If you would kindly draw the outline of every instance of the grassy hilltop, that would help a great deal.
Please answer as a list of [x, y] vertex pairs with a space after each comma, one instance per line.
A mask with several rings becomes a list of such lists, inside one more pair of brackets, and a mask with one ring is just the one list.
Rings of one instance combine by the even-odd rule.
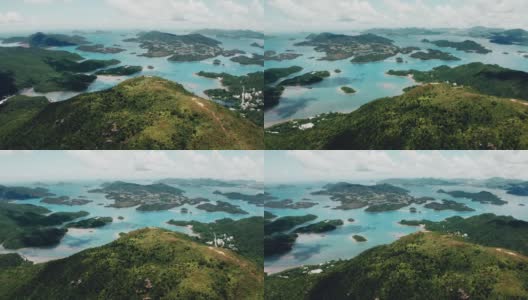
[[0, 128], [0, 148], [23, 149], [262, 149], [262, 129], [235, 113], [213, 102], [199, 98], [184, 89], [181, 85], [157, 77], [139, 77], [128, 80], [109, 90], [100, 92], [83, 94], [66, 101], [54, 103], [44, 103], [41, 98], [12, 98], [0, 108], [0, 117], [10, 126]]
[[214, 248], [194, 242], [189, 236], [160, 229], [141, 229], [128, 234], [107, 245], [83, 251], [65, 259], [34, 265], [12, 255], [0, 255], [0, 265], [5, 267], [0, 268], [0, 298], [5, 299], [263, 299], [263, 277], [261, 267], [227, 249]]

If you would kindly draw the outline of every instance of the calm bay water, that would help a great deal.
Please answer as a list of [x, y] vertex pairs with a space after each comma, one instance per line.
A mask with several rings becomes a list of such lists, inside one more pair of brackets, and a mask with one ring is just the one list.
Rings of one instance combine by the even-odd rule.
[[[165, 211], [153, 212], [144, 212], [138, 211], [134, 208], [120, 208], [104, 207], [115, 202], [105, 198], [105, 194], [87, 192], [92, 189], [98, 188], [102, 182], [83, 182], [81, 183], [67, 183], [44, 186], [58, 196], [69, 196], [73, 199], [82, 196], [94, 202], [81, 206], [70, 206], [41, 203], [39, 199], [16, 201], [16, 203], [37, 205], [45, 207], [54, 212], [69, 212], [86, 211], [91, 214], [85, 218], [99, 217], [113, 217], [113, 222], [103, 227], [95, 229], [70, 229], [58, 246], [47, 248], [26, 248], [15, 251], [34, 261], [39, 262], [66, 257], [85, 249], [104, 245], [118, 238], [120, 232], [127, 232], [146, 227], [159, 227], [188, 234], [192, 233], [188, 228], [170, 225], [165, 222], [172, 220], [196, 221], [208, 223], [223, 218], [239, 219], [251, 216], [262, 216], [264, 209], [238, 200], [230, 200], [220, 195], [212, 194], [217, 190], [224, 192], [238, 192], [246, 194], [259, 194], [263, 190], [245, 187], [201, 187], [175, 186], [185, 191], [185, 195], [190, 198], [201, 197], [207, 198], [213, 203], [218, 200], [225, 201], [235, 205], [239, 205], [242, 209], [249, 213], [248, 215], [232, 214], [221, 212], [208, 212], [186, 205]], [[189, 213], [185, 214], [180, 211], [183, 207], [188, 208]], [[0, 253], [16, 252], [0, 248]], [[135, 183], [148, 184], [153, 183], [148, 181], [139, 181]], [[119, 215], [125, 218], [119, 221]], [[22, 186], [31, 186], [26, 184]]]
[[[318, 264], [337, 259], [346, 259], [351, 258], [372, 247], [390, 243], [405, 235], [418, 231], [418, 227], [405, 226], [397, 223], [403, 219], [418, 220], [425, 219], [435, 221], [440, 221], [452, 216], [461, 216], [465, 217], [487, 213], [510, 216], [528, 221], [528, 198], [506, 194], [504, 190], [499, 190], [468, 186], [404, 186], [405, 189], [410, 190], [410, 194], [417, 197], [426, 196], [434, 197], [438, 202], [442, 199], [456, 200], [476, 210], [475, 212], [437, 211], [425, 208], [421, 205], [412, 205], [396, 211], [375, 213], [366, 212], [362, 209], [348, 210], [348, 211], [332, 209], [340, 203], [331, 200], [326, 196], [318, 196], [309, 194], [321, 189], [324, 184], [302, 184], [285, 187], [274, 186], [267, 186], [265, 191], [281, 199], [291, 199], [297, 201], [305, 198], [320, 203], [312, 208], [304, 209], [272, 209], [266, 208], [266, 210], [278, 216], [294, 216], [310, 214], [318, 215], [318, 219], [310, 223], [333, 219], [342, 219], [346, 224], [333, 231], [322, 234], [300, 234], [291, 252], [285, 254], [281, 256], [272, 257], [265, 260], [265, 271], [271, 273], [277, 272], [294, 267], [309, 264]], [[436, 193], [440, 188], [448, 191], [459, 190], [471, 192], [488, 191], [509, 202], [505, 205], [501, 206], [477, 203], [468, 199], [454, 198], [446, 194]], [[366, 237], [368, 241], [363, 243], [357, 242], [351, 237], [356, 234]], [[414, 213], [409, 212], [409, 207], [416, 207], [418, 212]], [[361, 182], [361, 184], [373, 184], [376, 182]], [[349, 222], [348, 218], [353, 218], [355, 222]], [[525, 203], [527, 206], [518, 206]]]
[[[305, 68], [302, 72], [291, 75], [289, 78], [313, 71], [331, 71], [331, 78], [326, 78], [323, 82], [307, 87], [287, 87], [278, 105], [265, 113], [265, 125], [269, 126], [289, 120], [310, 117], [329, 112], [351, 112], [363, 105], [376, 99], [400, 95], [403, 89], [416, 84], [412, 79], [405, 77], [390, 76], [385, 73], [391, 69], [398, 70], [404, 70], [413, 69], [427, 71], [442, 65], [455, 66], [475, 62], [495, 64], [514, 69], [528, 71], [528, 60], [516, 51], [528, 51], [528, 47], [501, 45], [491, 43], [486, 39], [475, 38], [451, 35], [411, 36], [406, 37], [396, 36], [389, 36], [400, 47], [416, 46], [422, 49], [436, 49], [451, 53], [462, 60], [449, 62], [438, 60], [423, 61], [412, 58], [408, 55], [399, 55], [380, 62], [360, 64], [352, 64], [349, 59], [337, 61], [319, 61], [326, 54], [314, 51], [312, 47], [301, 47], [293, 45], [304, 40], [308, 33], [288, 34], [275, 35], [265, 41], [266, 50], [272, 50], [281, 53], [291, 50], [304, 55], [294, 60], [288, 60], [280, 62], [272, 61], [266, 61], [265, 68], [289, 67], [296, 65]], [[486, 54], [467, 53], [450, 48], [441, 48], [434, 45], [420, 42], [424, 39], [435, 40], [446, 39], [452, 41], [463, 41], [467, 39], [474, 40], [494, 52]], [[339, 89], [343, 86], [352, 86], [358, 93], [351, 95], [345, 94]], [[396, 57], [404, 58], [405, 63], [396, 63]], [[360, 32], [344, 32], [344, 34], [355, 35]], [[335, 69], [340, 69], [342, 73], [336, 73]]]
[[[219, 81], [197, 76], [196, 73], [203, 71], [220, 73], [224, 72], [238, 76], [253, 72], [262, 71], [262, 67], [255, 65], [243, 65], [230, 61], [230, 57], [221, 56], [198, 62], [168, 62], [167, 57], [161, 58], [152, 58], [137, 56], [148, 51], [139, 47], [139, 43], [122, 41], [129, 38], [134, 38], [139, 31], [115, 31], [110, 33], [87, 33], [81, 35], [94, 44], [102, 44], [106, 47], [117, 47], [127, 50], [116, 54], [107, 54], [87, 52], [76, 50], [77, 46], [67, 47], [56, 47], [55, 50], [62, 50], [77, 53], [87, 59], [100, 59], [104, 60], [115, 59], [120, 60], [122, 65], [135, 65], [143, 67], [143, 72], [129, 76], [101, 76], [88, 88], [88, 92], [100, 91], [110, 88], [131, 77], [144, 76], [157, 76], [180, 83], [188, 90], [204, 98], [208, 98], [203, 92], [204, 90], [222, 87]], [[237, 49], [245, 51], [249, 56], [253, 53], [262, 54], [264, 50], [250, 45], [254, 42], [262, 44], [262, 40], [250, 39], [231, 39], [210, 37], [222, 42], [221, 47], [227, 50]], [[70, 98], [80, 93], [66, 92], [58, 92], [42, 94], [36, 93], [31, 89], [27, 89], [22, 93], [32, 96], [46, 95], [50, 101], [62, 101]], [[163, 31], [176, 34], [187, 34], [190, 32]], [[26, 35], [20, 34], [3, 34], [2, 37]], [[217, 66], [212, 63], [216, 59], [221, 60], [221, 65]], [[61, 32], [65, 34], [73, 34], [70, 32]], [[148, 65], [155, 68], [149, 70]], [[6, 47], [15, 45], [2, 45]]]

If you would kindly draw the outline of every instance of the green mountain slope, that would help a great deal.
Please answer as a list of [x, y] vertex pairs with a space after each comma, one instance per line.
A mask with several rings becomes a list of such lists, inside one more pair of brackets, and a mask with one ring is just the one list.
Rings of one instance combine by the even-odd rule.
[[[227, 249], [220, 249], [193, 242], [189, 236], [160, 229], [143, 229], [127, 234], [107, 245], [83, 251], [67, 258], [42, 264], [32, 265], [23, 263], [16, 267], [4, 268], [0, 269], [0, 299], [6, 299], [263, 299], [263, 277], [261, 268]], [[10, 258], [10, 265], [16, 264], [16, 260]]]
[[266, 129], [265, 141], [267, 149], [477, 149], [528, 149], [528, 125], [526, 121], [528, 117], [528, 106], [522, 101], [494, 97], [481, 94], [470, 88], [454, 87], [448, 84], [428, 84], [408, 89], [402, 96], [376, 100], [349, 114], [325, 114], [309, 120], [298, 120], [277, 125]]
[[436, 233], [418, 233], [404, 237], [390, 245], [375, 247], [350, 260], [330, 262], [325, 264], [294, 269], [266, 277], [265, 290], [266, 299], [429, 299], [528, 299], [528, 258], [519, 254], [499, 248], [489, 248], [466, 242], [456, 238]]
[[[35, 100], [35, 110], [41, 109], [38, 113], [22, 113], [15, 109], [5, 111], [5, 107], [0, 107], [0, 112], [5, 120], [11, 124], [15, 121], [16, 126], [12, 126], [10, 132], [0, 131], [0, 148], [21, 149], [253, 149], [263, 149], [263, 132], [261, 128], [223, 107], [210, 101], [199, 98], [185, 90], [181, 85], [157, 77], [140, 77], [128, 80], [109, 90], [100, 92], [83, 94], [66, 101], [49, 104], [42, 108], [41, 103]], [[8, 108], [11, 102], [18, 99], [7, 100]]]
[[430, 71], [419, 71], [415, 70], [403, 71], [399, 71], [389, 70], [388, 75], [405, 76], [412, 75], [415, 80], [422, 83], [447, 82], [459, 85], [469, 86], [483, 94], [491, 95], [499, 97], [528, 100], [528, 91], [526, 87], [528, 84], [528, 73], [521, 71], [504, 68], [497, 65], [492, 65], [480, 63], [472, 63], [452, 68], [447, 66], [442, 66], [435, 68]]

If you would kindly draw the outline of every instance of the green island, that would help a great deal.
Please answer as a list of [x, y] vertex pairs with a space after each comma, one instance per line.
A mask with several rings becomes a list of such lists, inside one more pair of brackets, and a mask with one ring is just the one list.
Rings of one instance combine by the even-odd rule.
[[15, 94], [21, 90], [27, 88], [34, 88], [35, 92], [44, 93], [58, 91], [85, 91], [92, 82], [96, 80], [97, 76], [84, 74], [95, 70], [121, 63], [116, 60], [85, 60], [79, 55], [63, 51], [48, 50], [39, 48], [5, 47], [0, 47], [0, 56], [3, 58], [0, 62], [0, 93], [0, 99]]
[[395, 55], [399, 52], [399, 48], [393, 44], [392, 40], [373, 34], [365, 34], [354, 36], [339, 34], [325, 33], [319, 34], [310, 34], [305, 41], [294, 44], [297, 46], [312, 46], [318, 52], [325, 52], [326, 56], [319, 60], [335, 61], [355, 57], [359, 62], [378, 61]]
[[152, 57], [168, 57], [168, 61], [181, 62], [187, 62], [200, 61], [216, 57], [223, 54], [224, 50], [219, 46], [221, 42], [211, 38], [198, 34], [178, 35], [156, 31], [139, 33], [136, 38], [132, 38], [124, 40], [126, 42], [133, 42], [140, 43], [140, 47], [147, 50], [147, 52], [139, 56]]
[[363, 63], [378, 62], [394, 56], [395, 54], [391, 52], [387, 53], [373, 53], [355, 56], [351, 61], [353, 63]]
[[364, 237], [360, 235], [353, 235], [352, 238], [357, 242], [367, 242], [367, 239]]
[[59, 47], [70, 46], [84, 45], [89, 43], [84, 37], [77, 35], [72, 36], [61, 34], [47, 34], [39, 32], [26, 37], [13, 37], [4, 39], [2, 43], [6, 44], [13, 43], [17, 43], [26, 44], [33, 48]]
[[263, 266], [263, 231], [264, 219], [261, 217], [251, 217], [238, 220], [233, 220], [228, 218], [222, 219], [209, 223], [204, 223], [196, 221], [183, 221], [171, 220], [166, 223], [177, 226], [187, 226], [191, 228], [194, 233], [200, 235], [195, 238], [199, 241], [216, 247], [229, 249], [249, 259], [259, 266]]
[[330, 196], [331, 200], [340, 202], [340, 205], [335, 208], [345, 210], [357, 209], [366, 207], [366, 212], [379, 212], [397, 210], [403, 207], [416, 203], [416, 199], [409, 195], [409, 191], [402, 188], [387, 184], [379, 184], [370, 186], [357, 184], [352, 184], [344, 182], [328, 184], [323, 187], [323, 190], [312, 192], [311, 195], [323, 195]]
[[146, 228], [125, 234], [110, 244], [82, 251], [67, 258], [41, 264], [33, 264], [20, 260], [16, 266], [0, 269], [0, 299], [95, 299], [99, 297], [106, 299], [242, 299], [254, 300], [263, 299], [263, 276], [262, 267], [228, 249], [222, 249], [199, 243], [186, 235], [161, 229]]
[[[441, 83], [424, 85], [410, 88], [401, 96], [376, 100], [365, 105], [351, 113], [345, 114], [335, 113], [323, 114], [310, 119], [290, 121], [267, 128], [265, 134], [266, 149], [343, 149], [350, 150], [373, 149], [416, 149], [420, 150], [433, 149], [524, 149], [528, 147], [528, 126], [525, 121], [528, 116], [528, 107], [518, 101], [486, 95], [467, 87], [456, 87], [450, 84]], [[511, 96], [524, 96], [528, 100], [527, 90], [522, 87], [521, 83], [527, 80], [519, 80], [513, 85], [501, 82], [498, 78], [490, 81], [486, 75], [479, 74], [483, 81], [476, 79], [473, 82], [484, 90]], [[461, 80], [467, 81], [472, 80], [471, 76], [465, 77], [460, 76]]]
[[144, 69], [140, 66], [118, 66], [120, 67], [111, 68], [103, 70], [98, 71], [94, 74], [96, 75], [115, 76], [129, 76], [140, 72]]
[[290, 66], [292, 67], [282, 68], [272, 68], [264, 70], [264, 84], [268, 85], [276, 82], [280, 79], [302, 71], [303, 69], [302, 67], [298, 66]]
[[466, 40], [461, 42], [454, 42], [446, 40], [440, 40], [432, 41], [425, 39], [421, 41], [425, 43], [430, 43], [443, 48], [447, 47], [449, 48], [453, 48], [457, 50], [462, 51], [469, 53], [487, 54], [493, 52], [488, 49], [474, 41], [470, 40]]
[[65, 223], [88, 215], [86, 211], [74, 212], [61, 212], [53, 213], [44, 207], [26, 204], [17, 204], [0, 202], [0, 244], [7, 249], [16, 249], [28, 247], [48, 247], [58, 245], [68, 230], [58, 227]]
[[242, 39], [264, 39], [265, 37], [264, 33], [259, 32], [250, 30], [234, 30], [214, 29], [204, 29], [193, 32], [199, 34], [218, 37], [219, 38]]
[[264, 207], [271, 208], [275, 208], [300, 209], [310, 208], [312, 207], [318, 205], [318, 203], [307, 201], [294, 201], [290, 199], [282, 199], [284, 200], [271, 201], [267, 201], [264, 206]]
[[517, 45], [528, 46], [528, 31], [521, 29], [512, 29], [510, 30], [498, 31], [492, 33], [488, 35], [491, 43], [506, 45]]
[[203, 210], [209, 212], [224, 212], [232, 214], [242, 214], [244, 215], [249, 213], [241, 209], [238, 205], [234, 205], [224, 201], [217, 201], [216, 204], [208, 203], [203, 203], [199, 205], [196, 206], [197, 209]]
[[334, 220], [326, 220], [300, 227], [294, 230], [295, 233], [301, 233], [305, 234], [312, 233], [322, 233], [332, 231], [337, 229], [338, 227], [343, 225], [345, 223], [340, 219], [336, 219]]
[[262, 128], [250, 122], [243, 117], [218, 104], [198, 97], [185, 90], [182, 85], [155, 77], [139, 77], [127, 80], [112, 89], [100, 92], [83, 94], [66, 101], [42, 105], [41, 101], [35, 101], [30, 104], [37, 106], [31, 113], [27, 113], [27, 107], [19, 107], [15, 104], [11, 105], [16, 99], [10, 99], [0, 107], [0, 117], [12, 125], [6, 133], [4, 127], [0, 133], [0, 144], [9, 149], [263, 149]]
[[278, 53], [275, 51], [271, 50], [267, 50], [264, 54], [264, 59], [268, 61], [275, 61], [279, 62], [287, 60], [293, 60], [299, 57], [303, 56], [303, 54], [293, 53], [289, 52], [283, 53]]
[[318, 217], [310, 214], [309, 215], [299, 216], [288, 216], [276, 218], [275, 220], [271, 220], [272, 218], [266, 219], [264, 225], [264, 256], [267, 257], [281, 255], [290, 251], [295, 243], [298, 236], [298, 234], [294, 232], [287, 233], [294, 228], [302, 224], [313, 221]]
[[238, 112], [257, 125], [262, 126], [264, 117], [262, 112], [264, 99], [263, 90], [263, 72], [255, 72], [240, 76], [236, 76], [225, 73], [219, 73], [205, 72], [201, 71], [196, 74], [199, 76], [207, 78], [220, 80], [223, 88], [205, 90], [203, 93], [214, 100], [219, 100], [229, 104], [232, 109], [236, 109]]
[[421, 49], [421, 48], [413, 46], [409, 46], [411, 47], [405, 47], [400, 49], [400, 53], [405, 54], [409, 54], [415, 51], [420, 51]]
[[352, 88], [347, 86], [344, 86], [340, 88], [344, 93], [348, 94], [352, 94], [356, 93], [356, 90]]
[[506, 189], [508, 194], [516, 195], [521, 196], [528, 196], [528, 182], [521, 182], [517, 183], [510, 184], [504, 189]]
[[265, 201], [275, 200], [276, 198], [268, 193], [264, 192], [265, 193], [259, 193], [255, 195], [250, 195], [237, 192], [222, 192], [217, 190], [212, 193], [216, 195], [221, 195], [231, 200], [241, 200], [254, 205], [262, 207], [267, 202]]
[[[0, 185], [0, 200], [8, 200], [6, 201], [15, 200], [26, 200], [30, 199], [46, 197], [50, 196], [54, 196], [48, 189], [40, 187], [32, 188], [25, 187], [21, 186], [6, 186]], [[0, 119], [1, 121], [1, 116]]]
[[77, 50], [85, 52], [99, 53], [106, 54], [115, 54], [120, 53], [126, 51], [125, 49], [114, 47], [106, 47], [102, 44], [97, 44], [93, 45], [82, 45], [77, 48]]
[[279, 84], [274, 86], [271, 84], [273, 84], [280, 80], [280, 79], [302, 71], [304, 68], [297, 66], [293, 66], [285, 68], [276, 68], [266, 69], [264, 72], [264, 84], [265, 84], [263, 92], [264, 96], [264, 109], [266, 110], [271, 108], [279, 104], [279, 101], [285, 89], [285, 87]]
[[312, 85], [318, 83], [322, 81], [326, 78], [331, 76], [330, 72], [326, 71], [315, 71], [313, 72], [305, 73], [305, 74], [288, 79], [284, 80], [279, 83], [279, 86], [303, 86]]
[[102, 227], [113, 222], [113, 218], [111, 217], [92, 217], [94, 218], [90, 218], [82, 220], [75, 222], [69, 223], [64, 227], [71, 228], [86, 229]]
[[464, 204], [456, 201], [451, 200], [443, 199], [441, 203], [439, 202], [431, 202], [424, 205], [425, 208], [432, 209], [436, 211], [451, 210], [461, 212], [471, 212], [476, 210], [472, 208], [471, 208]]
[[92, 200], [82, 199], [72, 199], [68, 196], [61, 196], [59, 197], [48, 197], [44, 198], [39, 202], [50, 204], [60, 205], [73, 206], [81, 206], [93, 202]]
[[254, 43], [250, 44], [250, 46], [262, 49], [264, 49], [264, 46], [263, 45], [256, 42], [252, 42]]
[[424, 225], [426, 230], [437, 232], [444, 234], [449, 234], [459, 239], [479, 244], [490, 247], [499, 247], [514, 250], [524, 255], [528, 255], [528, 222], [516, 219], [510, 216], [498, 216], [494, 214], [489, 213], [465, 218], [458, 216], [448, 218], [442, 221], [436, 222], [425, 220], [402, 220], [399, 224], [410, 226], [415, 226]]
[[404, 71], [395, 71], [391, 70], [386, 74], [400, 76], [407, 76], [412, 75], [413, 79], [421, 83], [439, 83], [444, 82], [453, 84], [459, 86], [468, 86], [484, 94], [500, 97], [517, 99], [528, 100], [528, 91], [524, 88], [528, 83], [528, 73], [526, 72], [504, 68], [497, 65], [492, 65], [480, 63], [471, 63], [452, 68], [447, 66], [441, 66], [428, 71], [423, 72], [414, 70]]
[[259, 54], [253, 53], [251, 57], [245, 55], [241, 55], [233, 57], [230, 60], [234, 62], [238, 63], [242, 65], [255, 65], [264, 66], [264, 56]]
[[268, 211], [264, 211], [264, 219], [267, 221], [275, 219], [277, 216], [274, 214]]
[[280, 217], [272, 221], [266, 221], [264, 225], [264, 235], [271, 235], [276, 233], [285, 232], [290, 230], [297, 226], [301, 225], [301, 224], [313, 221], [317, 219], [317, 215], [309, 214], [308, 215], [298, 216], [290, 216]]
[[436, 59], [446, 61], [458, 61], [461, 59], [447, 52], [442, 51], [433, 49], [428, 49], [427, 52], [422, 51], [411, 53], [410, 57], [422, 60], [432, 60]]
[[470, 201], [479, 202], [483, 204], [503, 205], [509, 203], [503, 200], [497, 196], [491, 193], [486, 191], [476, 192], [476, 193], [461, 191], [445, 191], [441, 189], [436, 192], [439, 193], [444, 193], [456, 198], [467, 198], [472, 200]]
[[[299, 267], [265, 277], [265, 299], [350, 299], [419, 299], [430, 298], [432, 294], [437, 299], [520, 299], [528, 297], [528, 279], [525, 271], [528, 266], [528, 258], [508, 250], [497, 248], [490, 248], [463, 240], [453, 236], [432, 232], [426, 233], [422, 232], [406, 236], [391, 244], [375, 247], [352, 259], [327, 262], [323, 264]], [[481, 234], [485, 235], [487, 225], [481, 228]]]
[[115, 201], [108, 207], [125, 208], [139, 206], [135, 209], [142, 211], [150, 211], [167, 210], [172, 208], [181, 206], [185, 204], [193, 205], [209, 200], [201, 198], [192, 199], [183, 195], [184, 191], [180, 189], [164, 184], [160, 183], [144, 185], [119, 181], [102, 184], [101, 188], [87, 191], [90, 193], [104, 193], [106, 198]]

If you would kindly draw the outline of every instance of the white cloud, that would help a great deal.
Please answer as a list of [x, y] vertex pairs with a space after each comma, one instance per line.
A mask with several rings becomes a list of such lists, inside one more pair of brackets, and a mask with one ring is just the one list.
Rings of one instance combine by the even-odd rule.
[[[286, 156], [295, 160], [294, 164], [300, 165], [300, 174], [289, 173], [290, 180], [332, 180], [363, 179], [402, 177], [406, 178], [427, 177], [452, 178], [482, 178], [499, 177], [528, 179], [528, 151], [464, 151], [460, 152], [438, 151], [287, 151]], [[287, 175], [283, 175], [283, 180], [287, 180]], [[271, 170], [272, 174], [276, 170]]]
[[0, 24], [9, 24], [20, 23], [24, 21], [24, 19], [20, 13], [13, 11], [9, 11], [5, 13], [1, 13], [0, 11]]
[[146, 22], [153, 25], [170, 22], [187, 27], [234, 28], [246, 28], [259, 29], [264, 15], [262, 0], [219, 0], [215, 1], [195, 0], [151, 0], [147, 1], [141, 0], [106, 0], [106, 3], [117, 9], [126, 16], [141, 22]]
[[[514, 27], [528, 28], [528, 7], [525, 0], [467, 0], [463, 1], [447, 0], [438, 1], [428, 0], [328, 0], [324, 1], [312, 0], [268, 0], [267, 5], [267, 12], [272, 22], [266, 23], [266, 30], [282, 30], [286, 28], [292, 31], [299, 30], [328, 30], [332, 29], [353, 31], [359, 29], [373, 27], [460, 27], [483, 26], [516, 28]], [[343, 20], [348, 22], [339, 22]]]
[[86, 174], [79, 174], [86, 176], [95, 176], [121, 178], [141, 178], [178, 177], [185, 178], [192, 177], [196, 178], [201, 177], [231, 179], [248, 179], [263, 180], [263, 154], [249, 155], [240, 152], [236, 155], [227, 155], [222, 152], [212, 151], [201, 152], [197, 151], [67, 151], [68, 155], [83, 165]]

